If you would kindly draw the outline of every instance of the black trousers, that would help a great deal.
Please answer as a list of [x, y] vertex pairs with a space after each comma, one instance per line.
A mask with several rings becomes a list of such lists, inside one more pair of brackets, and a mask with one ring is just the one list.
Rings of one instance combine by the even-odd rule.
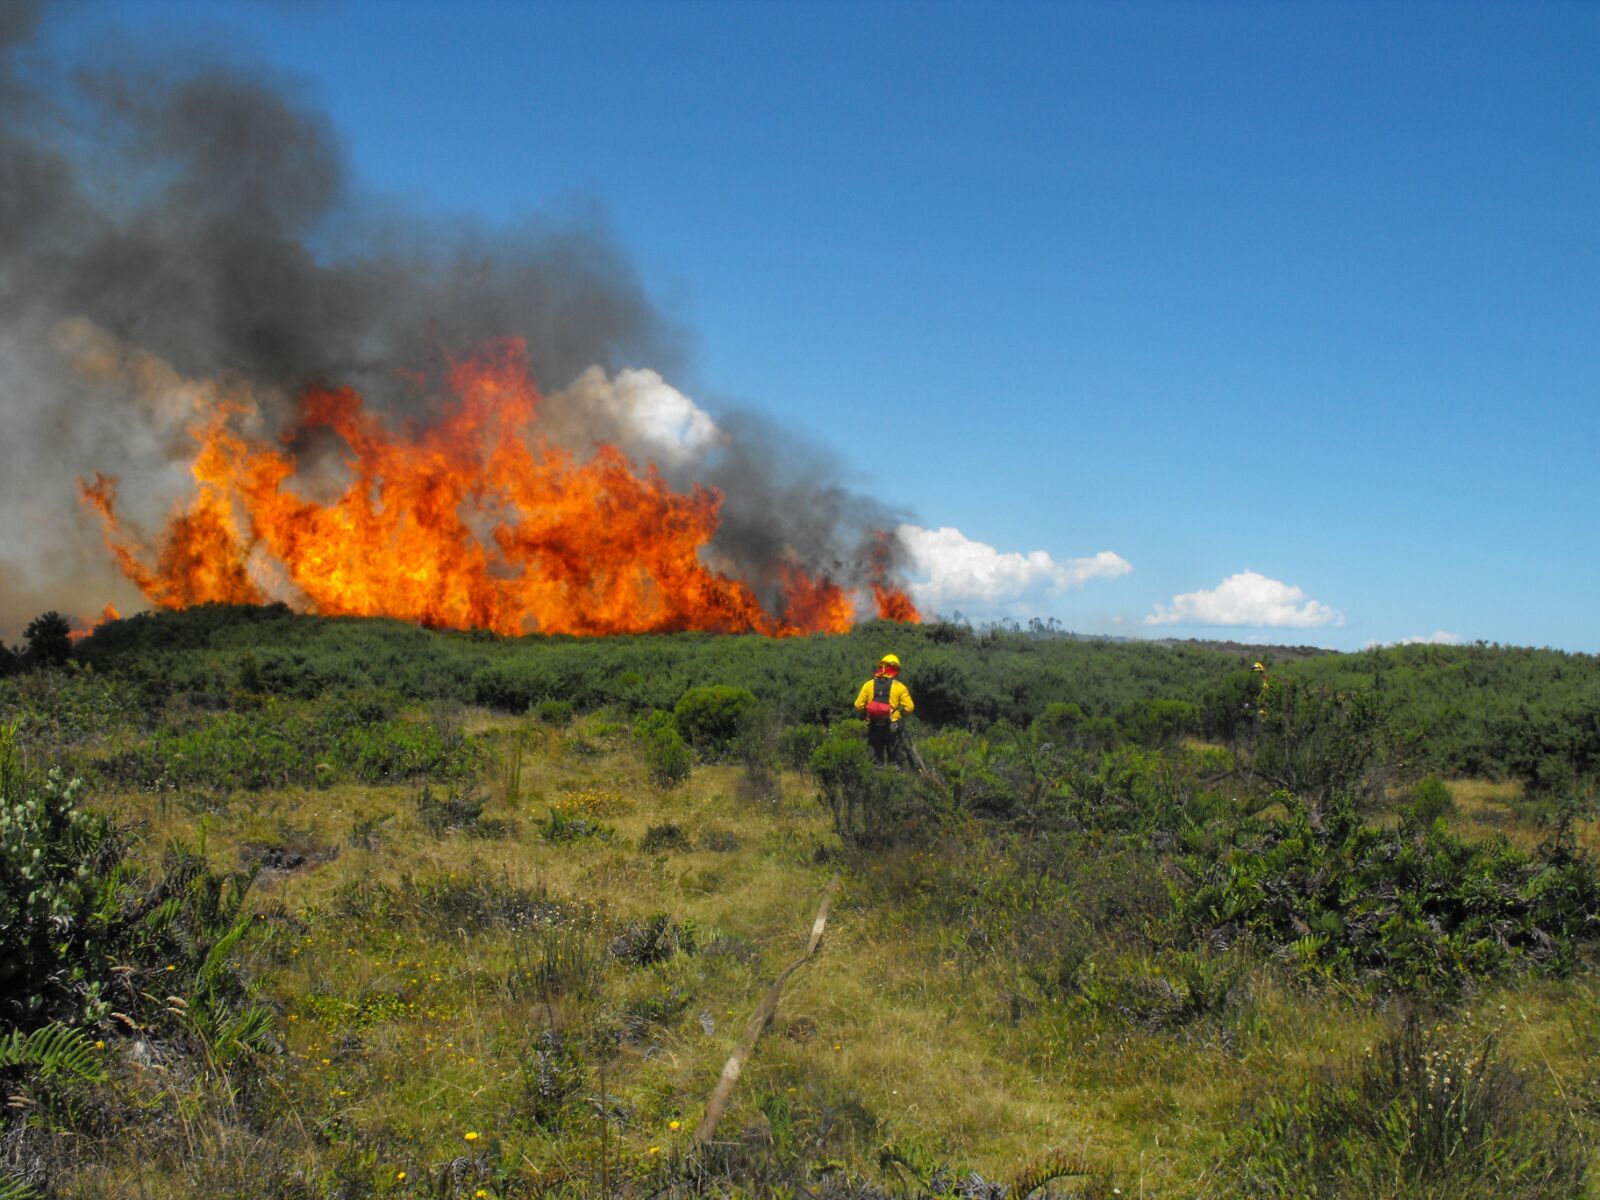
[[901, 746], [901, 733], [899, 723], [892, 721], [875, 722], [869, 721], [867, 726], [868, 744], [877, 765], [897, 765], [902, 757]]

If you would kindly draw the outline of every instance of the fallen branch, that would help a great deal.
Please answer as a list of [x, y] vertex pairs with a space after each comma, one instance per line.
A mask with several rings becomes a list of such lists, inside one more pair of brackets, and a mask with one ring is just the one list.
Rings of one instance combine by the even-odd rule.
[[756, 1043], [772, 1020], [783, 989], [791, 975], [808, 961], [816, 951], [824, 933], [831, 900], [839, 885], [840, 879], [836, 874], [824, 891], [805, 952], [778, 975], [746, 1023], [741, 1039], [725, 1064], [717, 1084], [707, 1102], [704, 1114], [694, 1133], [695, 1143], [702, 1148], [709, 1144], [727, 1107], [744, 1066]]

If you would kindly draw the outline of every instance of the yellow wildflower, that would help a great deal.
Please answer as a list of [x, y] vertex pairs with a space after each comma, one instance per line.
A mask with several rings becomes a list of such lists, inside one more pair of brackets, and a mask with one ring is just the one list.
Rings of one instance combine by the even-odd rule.
[[473, 1130], [468, 1130], [463, 1135], [464, 1141], [471, 1142], [478, 1140], [480, 1136], [478, 1132]]
[[681, 1127], [681, 1122], [675, 1119], [670, 1121], [668, 1125], [669, 1129], [673, 1131], [678, 1131]]

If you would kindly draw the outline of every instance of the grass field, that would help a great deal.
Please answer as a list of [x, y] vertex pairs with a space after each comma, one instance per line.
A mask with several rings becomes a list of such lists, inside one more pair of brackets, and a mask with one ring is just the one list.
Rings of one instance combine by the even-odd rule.
[[[291, 1199], [802, 1196], [825, 1200], [983, 1200], [1079, 1196], [1535, 1199], [1592, 1197], [1600, 1102], [1600, 836], [1595, 799], [1600, 673], [1588, 658], [1493, 647], [1420, 647], [1274, 663], [1270, 691], [1239, 649], [1102, 644], [942, 627], [866, 627], [839, 638], [509, 639], [215, 606], [110, 623], [58, 669], [20, 663], [0, 684], [0, 1009], [0, 1200], [179, 1195]], [[859, 663], [889, 635], [913, 661], [923, 773], [873, 772], [857, 722], [838, 722]], [[692, 1138], [724, 1063], [773, 978], [805, 947], [820, 897], [838, 881], [822, 950], [793, 975], [708, 1147]]]
[[[136, 854], [153, 864], [173, 838], [198, 846], [217, 871], [262, 863], [248, 901], [257, 926], [240, 951], [251, 990], [270, 1007], [282, 1051], [214, 1069], [131, 1035], [109, 1044], [110, 1081], [51, 1154], [60, 1196], [621, 1195], [682, 1190], [691, 1132], [741, 1027], [769, 980], [803, 948], [820, 893], [836, 873], [843, 881], [820, 955], [794, 978], [743, 1076], [717, 1139], [725, 1191], [787, 1195], [802, 1161], [812, 1182], [858, 1177], [889, 1194], [921, 1195], [974, 1173], [1013, 1183], [1051, 1160], [1087, 1171], [1049, 1184], [1039, 1195], [1219, 1196], [1239, 1193], [1227, 1168], [1229, 1140], [1262, 1098], [1361, 1067], [1411, 1005], [1364, 988], [1304, 985], [1280, 963], [1238, 959], [1220, 1000], [1196, 1018], [1175, 1021], [1043, 995], [1004, 951], [977, 944], [971, 923], [923, 903], [939, 873], [1004, 874], [992, 846], [952, 825], [936, 843], [863, 845], [841, 841], [809, 775], [786, 773], [760, 788], [737, 766], [699, 766], [680, 789], [652, 788], [625, 724], [597, 713], [560, 728], [474, 709], [446, 717], [482, 751], [476, 782], [312, 786], [250, 792], [107, 790], [95, 798], [136, 832]], [[1600, 1117], [1600, 992], [1585, 971], [1564, 980], [1515, 975], [1428, 1019], [1456, 1043], [1496, 1038], [1544, 1109], [1561, 1117], [1591, 1157]], [[1452, 786], [1461, 831], [1533, 843], [1514, 788], [1463, 781]], [[1153, 947], [1127, 936], [1087, 970], [1158, 979]], [[138, 980], [147, 995], [161, 994], [160, 963]]]

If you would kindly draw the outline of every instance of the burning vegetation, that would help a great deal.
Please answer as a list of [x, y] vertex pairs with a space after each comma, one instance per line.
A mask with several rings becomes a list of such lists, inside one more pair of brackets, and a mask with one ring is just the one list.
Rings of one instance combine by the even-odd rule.
[[663, 378], [686, 369], [685, 330], [658, 309], [602, 220], [537, 218], [497, 230], [378, 205], [354, 182], [330, 122], [290, 80], [200, 47], [183, 56], [127, 43], [85, 65], [34, 40], [44, 9], [26, 2], [0, 17], [0, 385], [8, 406], [0, 480], [0, 629], [56, 605], [87, 613], [109, 598], [126, 606], [129, 580], [153, 607], [273, 600], [319, 614], [383, 614], [442, 627], [578, 634], [697, 630], [785, 635], [847, 629], [859, 615], [917, 619], [897, 570], [906, 552], [892, 534], [906, 515], [848, 485], [834, 457], [759, 416], [724, 402], [715, 421]]
[[[119, 513], [117, 478], [102, 474], [80, 484], [81, 499], [103, 520], [106, 542], [124, 573], [159, 608], [180, 608], [208, 602], [255, 604], [286, 592], [304, 598], [301, 607], [325, 615], [386, 615], [438, 627], [490, 629], [498, 633], [612, 634], [695, 630], [785, 635], [845, 631], [855, 622], [858, 596], [880, 617], [917, 622], [916, 606], [890, 579], [888, 536], [870, 536], [856, 571], [863, 585], [852, 589], [829, 572], [784, 556], [762, 565], [752, 578], [716, 569], [706, 561], [719, 526], [722, 493], [709, 486], [675, 490], [653, 465], [639, 470], [618, 447], [603, 443], [588, 460], [548, 440], [538, 425], [541, 401], [521, 341], [494, 342], [446, 371], [444, 398], [433, 418], [395, 430], [351, 388], [308, 388], [277, 443], [243, 432], [260, 415], [248, 398], [207, 399], [191, 431], [200, 445], [192, 464], [194, 494], [153, 540], [142, 537]], [[332, 434], [342, 447], [343, 484], [324, 502], [300, 490], [302, 457]]]

